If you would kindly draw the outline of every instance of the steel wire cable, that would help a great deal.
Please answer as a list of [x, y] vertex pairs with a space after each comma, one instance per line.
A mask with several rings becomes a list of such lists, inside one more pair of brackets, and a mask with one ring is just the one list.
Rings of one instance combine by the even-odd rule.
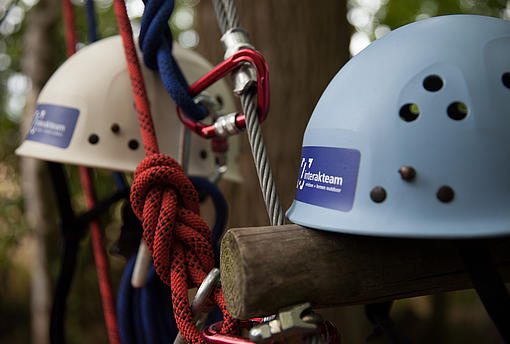
[[[257, 93], [255, 87], [251, 87], [240, 95], [241, 104], [246, 118], [246, 127], [254, 161], [267, 210], [271, 223], [274, 226], [286, 224], [272, 173], [257, 114]], [[213, 2], [220, 28], [223, 34], [231, 29], [239, 27], [239, 20], [236, 7], [233, 0], [213, 0]], [[318, 344], [323, 343], [322, 337], [318, 334], [309, 336], [304, 339], [306, 344]]]
[[[254, 161], [271, 225], [275, 226], [285, 224], [285, 220], [272, 173], [258, 118], [257, 109], [257, 95], [256, 88], [252, 87], [241, 94], [240, 98], [242, 107], [246, 118], [246, 127]], [[220, 28], [223, 34], [231, 29], [239, 27], [239, 19], [236, 6], [233, 0], [213, 0], [213, 2]]]

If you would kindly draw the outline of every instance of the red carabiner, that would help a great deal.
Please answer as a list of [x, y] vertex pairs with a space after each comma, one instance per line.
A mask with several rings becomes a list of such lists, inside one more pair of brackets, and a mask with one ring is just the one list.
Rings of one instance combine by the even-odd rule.
[[[268, 113], [269, 101], [268, 67], [262, 55], [256, 51], [251, 49], [241, 49], [229, 58], [221, 63], [189, 87], [188, 92], [190, 96], [194, 97], [215, 82], [222, 78], [241, 64], [244, 63], [249, 63], [255, 68], [257, 77], [257, 82], [258, 102], [257, 106], [259, 122], [264, 121]], [[196, 122], [187, 117], [180, 107], [177, 105], [177, 112], [178, 116], [184, 125], [196, 133], [205, 138], [211, 138], [218, 135], [215, 131], [214, 124], [206, 125], [200, 122]], [[235, 125], [240, 129], [246, 128], [245, 118], [245, 114], [238, 114], [235, 119]]]
[[[207, 344], [255, 344], [255, 343], [246, 338], [239, 336], [221, 334], [220, 331], [224, 322], [218, 322], [204, 328], [202, 335]], [[340, 334], [334, 325], [326, 320], [317, 328], [325, 344], [340, 344]], [[241, 329], [250, 330], [253, 325], [261, 322], [263, 318], [257, 318], [259, 319], [245, 320], [240, 322]], [[269, 340], [264, 343], [267, 344], [274, 344], [275, 340]]]
[[[221, 327], [222, 329], [223, 322], [218, 322], [206, 327], [202, 331], [202, 335], [206, 343], [211, 344], [255, 344], [248, 339], [238, 336], [223, 334], [220, 333]], [[240, 328], [250, 329], [252, 326], [252, 321], [240, 321]]]

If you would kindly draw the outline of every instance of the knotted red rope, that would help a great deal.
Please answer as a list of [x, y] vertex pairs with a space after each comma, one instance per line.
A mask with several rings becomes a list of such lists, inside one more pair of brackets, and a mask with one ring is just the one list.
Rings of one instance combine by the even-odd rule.
[[[99, 220], [92, 220], [90, 224], [91, 239], [93, 247], [93, 251], [98, 279], [104, 315], [109, 341], [112, 344], [120, 344], [120, 340], [116, 312], [115, 301], [112, 287], [109, 275], [109, 268], [107, 255], [103, 243], [104, 239], [102, 227]], [[63, 17], [65, 28], [66, 46], [68, 58], [76, 52], [77, 39], [75, 29], [75, 18], [71, 2], [70, 0], [63, 0], [62, 6], [63, 8]], [[80, 165], [79, 170], [81, 183], [85, 196], [88, 209], [93, 209], [96, 205], [96, 198], [93, 186], [92, 178], [90, 174], [90, 169]]]
[[[131, 191], [131, 201], [134, 212], [143, 223], [143, 237], [153, 257], [155, 269], [164, 283], [170, 286], [172, 293], [172, 300], [176, 323], [181, 334], [188, 343], [203, 343], [203, 339], [193, 322], [188, 296], [188, 289], [200, 285], [214, 265], [214, 260], [210, 230], [199, 214], [199, 205], [197, 192], [179, 164], [170, 157], [160, 154], [153, 124], [148, 100], [127, 14], [124, 0], [114, 0], [114, 8], [123, 44], [142, 136], [146, 157], [137, 167]], [[224, 314], [223, 333], [237, 332], [238, 322], [230, 316], [225, 305], [221, 289], [218, 285], [213, 295], [214, 300]]]

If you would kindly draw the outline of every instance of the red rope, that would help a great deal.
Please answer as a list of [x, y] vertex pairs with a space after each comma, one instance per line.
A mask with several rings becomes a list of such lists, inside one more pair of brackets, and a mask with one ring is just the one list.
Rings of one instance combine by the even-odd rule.
[[[91, 238], [99, 285], [105, 321], [110, 344], [121, 344], [120, 340], [116, 313], [115, 300], [109, 274], [108, 258], [103, 245], [103, 230], [98, 220], [93, 220], [90, 224]], [[76, 51], [77, 40], [75, 30], [75, 22], [73, 9], [70, 0], [63, 0], [63, 15], [65, 26], [66, 45], [68, 57], [72, 56]], [[88, 168], [81, 166], [79, 168], [81, 184], [84, 192], [88, 209], [93, 209], [96, 205], [96, 199], [94, 191], [92, 179]]]
[[[133, 40], [131, 27], [123, 0], [114, 0], [114, 7], [123, 44], [142, 136], [146, 157], [137, 167], [131, 191], [131, 200], [134, 212], [143, 223], [145, 241], [153, 257], [155, 269], [163, 282], [171, 287], [173, 308], [177, 326], [182, 336], [190, 343], [204, 343], [203, 339], [193, 322], [188, 297], [188, 289], [200, 285], [214, 265], [214, 257], [210, 230], [199, 214], [199, 205], [197, 192], [179, 164], [172, 158], [159, 153], [159, 151], [142, 74]], [[222, 330], [223, 333], [237, 333], [238, 322], [230, 316], [225, 305], [221, 289], [218, 285], [213, 295], [214, 300], [222, 310], [225, 319]]]
[[77, 40], [75, 29], [75, 18], [73, 8], [70, 0], [63, 0], [62, 4], [63, 12], [63, 19], [65, 28], [66, 48], [68, 58], [76, 52]]
[[[93, 220], [90, 224], [91, 238], [99, 285], [108, 337], [111, 344], [121, 344], [120, 340], [116, 313], [115, 300], [109, 275], [109, 268], [107, 255], [103, 245], [104, 238], [103, 231], [99, 220]], [[88, 209], [93, 209], [96, 205], [96, 199], [94, 191], [92, 179], [88, 168], [81, 166], [79, 169], [81, 182], [85, 195]]]

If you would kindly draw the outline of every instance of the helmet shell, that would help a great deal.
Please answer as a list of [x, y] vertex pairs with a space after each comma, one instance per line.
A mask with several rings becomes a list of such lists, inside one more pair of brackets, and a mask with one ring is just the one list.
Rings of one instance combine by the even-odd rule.
[[[120, 36], [114, 36], [99, 41], [83, 48], [65, 62], [51, 77], [39, 95], [37, 107], [31, 127], [25, 140], [15, 153], [20, 155], [46, 160], [121, 171], [134, 171], [138, 164], [145, 156], [128, 72]], [[166, 91], [158, 73], [147, 68], [142, 64], [142, 71], [149, 100], [155, 129], [161, 152], [177, 159], [181, 140], [183, 126], [176, 114], [176, 105]], [[211, 142], [192, 134], [189, 147], [190, 153], [188, 171], [189, 175], [208, 176], [215, 172], [215, 158], [211, 148]], [[198, 54], [174, 45], [174, 55], [188, 81], [194, 82], [214, 67]], [[224, 113], [235, 112], [235, 106], [231, 91], [224, 80], [219, 80], [206, 91], [212, 97], [221, 97]], [[239, 149], [238, 138], [229, 138], [230, 147], [227, 156], [227, 171], [223, 177], [237, 181], [241, 180], [237, 164]]]
[[[502, 19], [471, 15], [454, 15], [428, 19], [404, 26], [377, 40], [349, 61], [332, 80], [318, 102], [305, 131], [302, 157], [295, 200], [286, 214], [291, 221], [309, 227], [331, 231], [364, 235], [427, 238], [476, 238], [510, 234], [510, 23]], [[416, 174], [413, 180], [405, 179], [398, 173], [402, 166], [414, 167]], [[441, 197], [437, 194], [444, 185], [454, 191]], [[381, 187], [385, 190], [371, 195], [376, 187]]]

